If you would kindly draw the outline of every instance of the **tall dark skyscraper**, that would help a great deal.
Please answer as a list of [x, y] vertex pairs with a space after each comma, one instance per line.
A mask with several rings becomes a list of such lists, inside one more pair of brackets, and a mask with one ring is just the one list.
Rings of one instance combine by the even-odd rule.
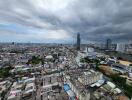
[[80, 43], [81, 39], [80, 38], [80, 34], [78, 32], [77, 37], [77, 50], [80, 50]]
[[107, 39], [106, 48], [108, 50], [110, 50], [111, 49], [111, 45], [112, 43], [111, 39]]

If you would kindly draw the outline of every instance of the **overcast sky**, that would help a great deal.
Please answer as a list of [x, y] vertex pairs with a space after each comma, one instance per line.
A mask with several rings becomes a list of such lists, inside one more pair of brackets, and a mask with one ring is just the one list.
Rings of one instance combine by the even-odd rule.
[[76, 35], [78, 32], [81, 34], [81, 38], [83, 43], [94, 42], [102, 42], [106, 40], [107, 38], [111, 38], [114, 42], [132, 42], [132, 0], [0, 0], [0, 42], [13, 42], [11, 41], [20, 42], [41, 42], [48, 43], [46, 42], [66, 43], [70, 43], [75, 42]]

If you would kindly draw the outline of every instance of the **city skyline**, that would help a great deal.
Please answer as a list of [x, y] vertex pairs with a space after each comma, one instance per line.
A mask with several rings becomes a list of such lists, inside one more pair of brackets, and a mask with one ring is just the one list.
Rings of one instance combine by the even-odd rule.
[[112, 42], [128, 42], [132, 43], [132, 31], [131, 27], [132, 23], [132, 16], [131, 12], [132, 8], [132, 1], [128, 0], [106, 0], [108, 1], [100, 0], [102, 1], [96, 0], [84, 0], [83, 2], [80, 0], [33, 0], [35, 1], [29, 0], [2, 0], [0, 3], [0, 42], [22, 42], [45, 43], [72, 43], [76, 41], [76, 36], [79, 31], [80, 35], [82, 44], [83, 43], [96, 42], [100, 42], [105, 41], [109, 38], [112, 39]]

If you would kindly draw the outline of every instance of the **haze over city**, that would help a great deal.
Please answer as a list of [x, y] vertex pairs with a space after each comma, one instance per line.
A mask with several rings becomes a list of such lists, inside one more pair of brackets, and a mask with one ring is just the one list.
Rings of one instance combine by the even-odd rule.
[[0, 3], [0, 42], [24, 42], [55, 43], [73, 43], [76, 38], [77, 33], [79, 32], [82, 39], [82, 43], [97, 42], [102, 42], [106, 40], [108, 38], [112, 39], [113, 42], [132, 42], [132, 12], [131, 14], [132, 8], [132, 1], [130, 0], [75, 0], [1, 0]]

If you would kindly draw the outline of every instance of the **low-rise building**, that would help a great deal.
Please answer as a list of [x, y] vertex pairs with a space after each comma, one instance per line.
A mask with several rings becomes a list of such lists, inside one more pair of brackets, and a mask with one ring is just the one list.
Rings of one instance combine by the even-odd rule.
[[83, 86], [82, 82], [81, 84], [78, 79], [73, 76], [74, 77], [70, 76], [66, 76], [65, 79], [65, 83], [69, 85], [71, 89], [75, 94], [77, 99], [82, 100], [90, 100], [90, 93], [86, 88], [84, 84]]
[[127, 71], [126, 66], [121, 64], [119, 64], [115, 63], [117, 64], [112, 64], [111, 67], [112, 70], [118, 73], [120, 73], [125, 74]]
[[72, 91], [76, 94], [76, 97], [80, 100], [89, 100], [90, 98], [90, 92], [86, 89], [84, 85], [83, 85], [77, 80], [71, 78], [71, 79], [67, 81], [67, 85], [68, 83], [69, 85], [70, 86]]
[[103, 78], [103, 74], [99, 72], [95, 72], [94, 70], [90, 70], [90, 71], [85, 72], [84, 71], [82, 75], [78, 77], [78, 79], [81, 83], [85, 85], [89, 85], [96, 82], [101, 79]]

